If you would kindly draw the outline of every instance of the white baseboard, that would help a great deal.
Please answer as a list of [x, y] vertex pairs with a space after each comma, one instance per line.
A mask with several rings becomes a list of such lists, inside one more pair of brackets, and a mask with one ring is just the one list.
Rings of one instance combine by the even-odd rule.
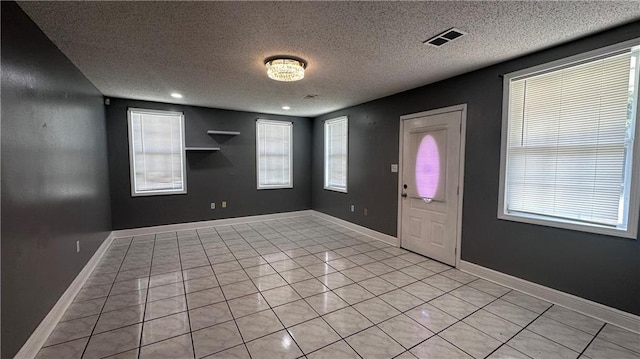
[[114, 238], [145, 235], [157, 233], [199, 229], [215, 226], [239, 224], [296, 217], [308, 215], [312, 215], [314, 211], [310, 210], [304, 210], [300, 211], [269, 214], [239, 217], [204, 221], [154, 226], [120, 230], [116, 230], [112, 232]]
[[506, 274], [466, 261], [462, 260], [458, 269], [504, 286], [512, 288], [530, 295], [598, 319], [603, 321], [640, 334], [640, 317], [614, 308], [554, 289], [547, 287]]
[[68, 308], [72, 303], [75, 297], [81, 289], [113, 241], [114, 236], [111, 232], [97, 250], [59, 299], [47, 315], [38, 326], [16, 355], [15, 358], [26, 359], [31, 359], [35, 357]]
[[364, 227], [332, 216], [318, 211], [312, 210], [312, 215], [322, 218], [329, 221], [343, 226], [352, 230], [368, 236], [385, 242], [394, 246], [399, 246], [399, 242], [398, 238]]
[[308, 216], [312, 215], [340, 225], [373, 238], [383, 241], [397, 247], [399, 242], [397, 238], [347, 221], [313, 210], [303, 210], [299, 211], [240, 217], [214, 220], [155, 226], [136, 228], [132, 229], [116, 230], [112, 232], [113, 238], [127, 237], [132, 236], [138, 236], [157, 233], [199, 229], [215, 226], [241, 224], [255, 222]]

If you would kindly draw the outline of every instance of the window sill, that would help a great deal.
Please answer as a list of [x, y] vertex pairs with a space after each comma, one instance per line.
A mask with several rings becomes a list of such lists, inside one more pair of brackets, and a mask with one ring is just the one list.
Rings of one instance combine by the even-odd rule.
[[347, 189], [346, 188], [332, 187], [328, 186], [330, 187], [324, 187], [324, 190], [326, 190], [338, 192], [343, 193], [347, 193]]
[[149, 192], [131, 193], [131, 197], [140, 197], [153, 196], [174, 195], [187, 194], [186, 190], [182, 190], [178, 191], [159, 191]]
[[263, 186], [257, 187], [257, 190], [262, 190], [279, 189], [292, 189], [293, 187], [293, 185], [284, 185], [282, 186]]
[[558, 228], [604, 235], [633, 239], [637, 239], [637, 228], [628, 228], [625, 230], [594, 224], [584, 224], [584, 223], [566, 220], [533, 215], [508, 213], [499, 213], [497, 219], [511, 221], [544, 226], [549, 227]]

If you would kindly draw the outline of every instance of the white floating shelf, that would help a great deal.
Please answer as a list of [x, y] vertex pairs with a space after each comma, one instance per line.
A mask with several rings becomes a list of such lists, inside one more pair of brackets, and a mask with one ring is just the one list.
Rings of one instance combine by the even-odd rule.
[[188, 151], [220, 151], [220, 148], [218, 147], [186, 147], [185, 150]]
[[213, 130], [209, 130], [208, 129], [207, 134], [212, 135], [232, 135], [230, 136], [240, 135], [240, 132], [236, 131], [225, 131]]

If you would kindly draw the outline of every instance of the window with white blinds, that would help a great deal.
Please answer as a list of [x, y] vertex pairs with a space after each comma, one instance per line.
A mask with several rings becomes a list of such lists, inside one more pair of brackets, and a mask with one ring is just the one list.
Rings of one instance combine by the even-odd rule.
[[325, 121], [324, 126], [324, 136], [325, 140], [324, 153], [324, 170], [325, 174], [324, 185], [325, 189], [347, 193], [348, 154], [348, 119], [347, 116]]
[[260, 119], [256, 121], [257, 189], [293, 188], [292, 135], [292, 130], [293, 124], [290, 122], [265, 120]]
[[128, 112], [129, 142], [131, 185], [131, 195], [136, 196], [186, 193], [184, 135], [184, 117], [182, 113], [178, 112], [161, 111], [130, 108]]
[[538, 224], [635, 238], [637, 230], [638, 205], [636, 184], [637, 178], [637, 150], [634, 146], [638, 79], [638, 49], [628, 47], [590, 54], [505, 76], [505, 108], [503, 129], [500, 218]]

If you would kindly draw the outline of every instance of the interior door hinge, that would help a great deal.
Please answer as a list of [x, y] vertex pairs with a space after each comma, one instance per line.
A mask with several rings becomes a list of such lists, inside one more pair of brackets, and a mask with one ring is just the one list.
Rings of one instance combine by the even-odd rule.
[[457, 195], [459, 195], [459, 185], [457, 188]]

